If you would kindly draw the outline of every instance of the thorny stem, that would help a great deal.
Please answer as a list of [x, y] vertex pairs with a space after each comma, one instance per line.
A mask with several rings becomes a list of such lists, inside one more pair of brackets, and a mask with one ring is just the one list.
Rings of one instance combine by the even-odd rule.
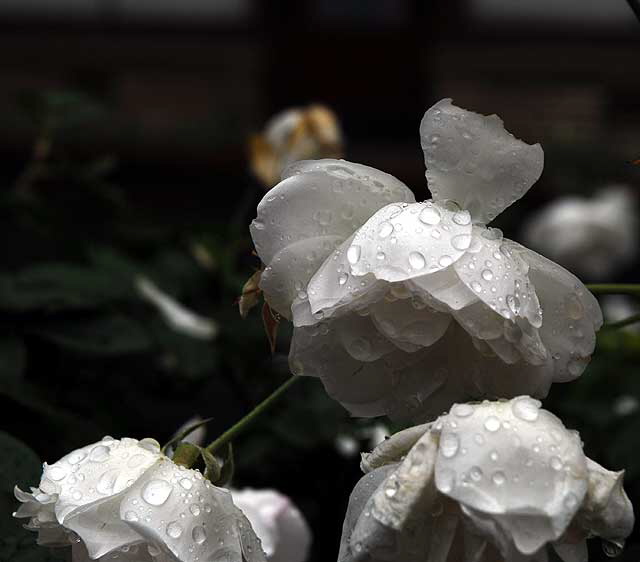
[[206, 447], [207, 452], [213, 453], [218, 449], [230, 442], [251, 425], [253, 421], [257, 418], [280, 398], [296, 380], [301, 377], [293, 375], [281, 385], [250, 412], [232, 426], [219, 437]]
[[640, 284], [587, 284], [586, 286], [592, 293], [605, 295], [608, 294], [626, 294], [640, 296]]

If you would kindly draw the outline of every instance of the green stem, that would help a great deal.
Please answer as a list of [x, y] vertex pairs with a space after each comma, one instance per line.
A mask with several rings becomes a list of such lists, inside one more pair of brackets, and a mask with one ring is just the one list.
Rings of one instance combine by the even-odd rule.
[[587, 284], [586, 286], [593, 294], [627, 294], [640, 296], [640, 284]]
[[250, 412], [237, 422], [214, 441], [206, 447], [206, 450], [212, 453], [233, 440], [241, 433], [258, 417], [279, 399], [300, 376], [293, 375], [259, 404]]
[[609, 323], [604, 325], [604, 328], [609, 329], [615, 329], [624, 327], [635, 323], [640, 322], [640, 314], [636, 314], [616, 322]]

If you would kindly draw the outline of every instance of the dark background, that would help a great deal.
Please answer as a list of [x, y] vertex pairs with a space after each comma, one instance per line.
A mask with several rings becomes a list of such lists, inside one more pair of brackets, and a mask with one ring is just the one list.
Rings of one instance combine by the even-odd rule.
[[[588, 194], [611, 182], [639, 185], [640, 167], [630, 164], [640, 153], [640, 25], [624, 0], [217, 0], [1, 0], [0, 17], [0, 407], [5, 451], [21, 451], [7, 433], [29, 445], [41, 460], [52, 462], [73, 448], [109, 435], [166, 439], [192, 415], [211, 416], [210, 438], [224, 430], [286, 378], [287, 327], [282, 327], [276, 356], [271, 358], [258, 311], [242, 322], [233, 301], [256, 266], [247, 227], [264, 190], [248, 170], [247, 140], [272, 114], [291, 106], [322, 102], [338, 113], [345, 134], [346, 158], [387, 171], [410, 185], [420, 199], [428, 197], [417, 127], [426, 108], [445, 96], [474, 111], [499, 114], [515, 135], [545, 148], [545, 173], [528, 195], [496, 221], [508, 237], [517, 238], [521, 221], [533, 210], [563, 194]], [[317, 380], [302, 380], [250, 433], [236, 442], [236, 486], [274, 487], [290, 495], [307, 516], [316, 536], [311, 561], [335, 560], [348, 494], [359, 476], [357, 458], [344, 459], [333, 444], [338, 431], [357, 436], [368, 423], [352, 420], [325, 396]], [[621, 396], [640, 397], [640, 336], [632, 331], [604, 334], [592, 365], [577, 383], [555, 386], [544, 405], [582, 433], [587, 454], [610, 469], [627, 468], [626, 487], [635, 504], [640, 505], [640, 413], [616, 414], [614, 405]], [[212, 343], [176, 335], [133, 290], [131, 279], [142, 272], [187, 306], [218, 321], [222, 334]], [[0, 559], [34, 562], [46, 559], [3, 514]], [[15, 508], [6, 471], [0, 504], [5, 515]], [[640, 542], [635, 534], [621, 560], [638, 561]], [[38, 468], [21, 472], [22, 485], [37, 484]], [[608, 281], [637, 281], [636, 266]], [[597, 540], [590, 545], [592, 561], [605, 559]]]

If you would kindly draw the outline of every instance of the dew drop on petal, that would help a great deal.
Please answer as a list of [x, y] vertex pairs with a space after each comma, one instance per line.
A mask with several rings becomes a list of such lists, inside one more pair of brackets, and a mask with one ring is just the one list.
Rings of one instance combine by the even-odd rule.
[[484, 426], [487, 431], [493, 432], [498, 431], [499, 427], [501, 426], [500, 421], [497, 417], [493, 416], [489, 416], [484, 422]]
[[421, 212], [419, 216], [420, 221], [425, 224], [433, 226], [439, 224], [441, 220], [441, 215], [437, 208], [436, 208], [431, 205], [427, 205]]
[[392, 233], [394, 229], [393, 225], [389, 222], [385, 221], [380, 224], [378, 231], [378, 236], [381, 238], [386, 238]]
[[481, 274], [483, 279], [486, 281], [491, 281], [493, 278], [493, 273], [491, 270], [487, 269], [484, 269]]
[[452, 409], [452, 413], [456, 416], [462, 418], [468, 417], [473, 414], [474, 410], [473, 406], [469, 404], [456, 404]]
[[166, 532], [168, 536], [175, 539], [179, 538], [182, 534], [183, 530], [182, 526], [176, 521], [173, 521], [168, 524], [166, 528]]
[[67, 470], [62, 467], [58, 466], [51, 466], [47, 472], [47, 477], [55, 481], [59, 481], [65, 478], [67, 474]]
[[348, 274], [343, 272], [344, 273], [340, 273], [338, 277], [338, 282], [341, 286], [345, 284], [348, 280], [349, 276]]
[[163, 505], [167, 500], [173, 489], [172, 485], [168, 482], [164, 480], [154, 479], [146, 483], [143, 488], [141, 494], [144, 501], [149, 504], [155, 506]]
[[133, 511], [126, 511], [124, 515], [125, 520], [133, 522], [138, 521], [138, 515]]
[[70, 464], [74, 465], [79, 463], [87, 457], [86, 453], [80, 450], [71, 453], [67, 459]]
[[426, 264], [424, 256], [419, 252], [411, 252], [409, 255], [409, 263], [412, 268], [416, 270], [419, 270], [424, 268]]
[[453, 217], [453, 222], [459, 225], [464, 226], [470, 224], [471, 220], [471, 216], [468, 210], [462, 210], [455, 213]]
[[347, 259], [350, 264], [354, 265], [360, 260], [361, 250], [360, 246], [356, 245], [351, 245], [347, 251]]
[[446, 458], [451, 458], [457, 454], [459, 447], [459, 440], [457, 435], [453, 433], [446, 433], [442, 438], [440, 442], [440, 448], [442, 455]]
[[514, 416], [522, 420], [531, 422], [536, 420], [538, 418], [540, 402], [528, 397], [523, 397], [515, 400], [511, 406]]
[[195, 526], [192, 531], [192, 537], [195, 543], [200, 545], [204, 543], [207, 537], [205, 529], [201, 526]]
[[617, 542], [619, 541], [602, 540], [602, 549], [605, 555], [611, 558], [619, 556], [622, 552], [624, 548], [624, 541]]
[[453, 263], [453, 258], [452, 260], [451, 256], [445, 254], [440, 257], [438, 261], [439, 265], [444, 268], [445, 267], [447, 267]]
[[89, 455], [89, 459], [94, 462], [103, 462], [109, 457], [110, 451], [109, 447], [102, 445], [98, 445], [92, 449]]
[[505, 473], [501, 471], [497, 471], [493, 473], [492, 478], [492, 482], [497, 486], [501, 486], [506, 480]]
[[197, 516], [201, 513], [200, 507], [196, 504], [192, 504], [189, 509], [192, 515]]
[[438, 484], [438, 489], [443, 493], [448, 493], [452, 491], [455, 485], [456, 478], [456, 474], [454, 470], [450, 469], [444, 469], [439, 473]]
[[556, 456], [553, 456], [550, 460], [550, 465], [553, 470], [558, 471], [562, 469], [563, 465], [563, 464], [560, 458]]
[[471, 479], [477, 482], [481, 480], [483, 476], [483, 473], [480, 467], [476, 466], [471, 467], [471, 468], [469, 473], [471, 477]]
[[192, 481], [188, 478], [182, 478], [179, 483], [180, 483], [181, 487], [187, 490], [189, 490], [191, 489], [193, 485]]

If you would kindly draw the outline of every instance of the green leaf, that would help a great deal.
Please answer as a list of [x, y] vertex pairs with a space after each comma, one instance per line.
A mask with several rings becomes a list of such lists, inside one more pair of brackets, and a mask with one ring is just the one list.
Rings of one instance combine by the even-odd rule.
[[14, 275], [0, 275], [0, 309], [16, 312], [24, 312], [38, 310], [54, 311], [64, 309], [96, 309], [108, 303], [130, 297], [133, 293], [133, 287], [124, 279], [107, 275], [103, 272], [80, 266], [51, 263], [29, 267]]
[[35, 328], [31, 332], [56, 344], [72, 351], [84, 354], [113, 356], [144, 352], [152, 347], [152, 343], [146, 331], [135, 321], [125, 316], [118, 314], [93, 317], [89, 319], [49, 322], [46, 326]]

